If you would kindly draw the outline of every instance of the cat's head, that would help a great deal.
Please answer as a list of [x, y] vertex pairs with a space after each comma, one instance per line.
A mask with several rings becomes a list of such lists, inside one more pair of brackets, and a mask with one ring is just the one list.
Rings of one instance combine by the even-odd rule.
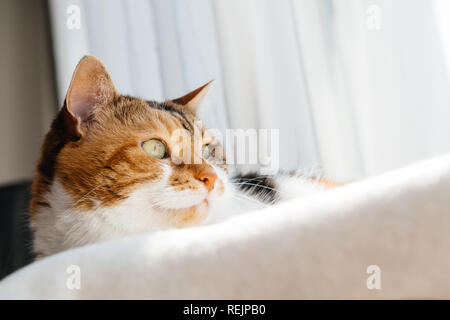
[[55, 232], [67, 233], [59, 241], [84, 243], [93, 241], [91, 233], [104, 232], [102, 223], [107, 224], [109, 233], [120, 232], [124, 234], [162, 228], [181, 227], [198, 224], [207, 218], [211, 208], [225, 191], [226, 166], [222, 146], [197, 118], [196, 109], [209, 87], [209, 83], [180, 98], [160, 103], [118, 94], [104, 65], [96, 58], [89, 56], [82, 59], [76, 68], [63, 106], [53, 123], [44, 144], [33, 187], [33, 199], [30, 206], [35, 239], [43, 225], [55, 224]]

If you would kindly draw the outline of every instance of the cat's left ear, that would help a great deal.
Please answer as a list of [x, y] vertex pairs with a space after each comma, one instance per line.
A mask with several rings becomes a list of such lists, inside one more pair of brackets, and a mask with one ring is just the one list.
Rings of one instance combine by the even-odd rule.
[[92, 119], [97, 108], [101, 108], [110, 104], [117, 95], [117, 91], [105, 66], [100, 60], [92, 56], [85, 56], [79, 62], [75, 70], [66, 96], [65, 106], [63, 111], [66, 116], [66, 128], [70, 133], [79, 137], [84, 135], [89, 123]]
[[211, 80], [211, 81], [185, 95], [179, 98], [171, 100], [173, 101], [173, 102], [183, 106], [184, 107], [191, 111], [195, 113], [201, 103], [204, 99], [212, 84], [214, 80]]

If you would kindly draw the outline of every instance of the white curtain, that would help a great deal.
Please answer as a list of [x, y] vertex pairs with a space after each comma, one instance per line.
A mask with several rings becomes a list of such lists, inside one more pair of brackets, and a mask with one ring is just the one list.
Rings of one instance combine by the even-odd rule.
[[445, 64], [446, 58], [442, 49], [441, 27], [435, 13], [439, 12], [446, 21], [450, 16], [449, 10], [435, 10], [435, 2], [426, 0], [325, 0], [294, 1], [302, 52], [314, 121], [323, 165], [331, 175], [346, 180], [372, 175], [432, 156], [450, 151], [450, 85]]
[[[165, 99], [180, 96], [212, 79], [216, 80], [207, 100], [201, 111], [201, 116], [206, 124], [223, 132], [227, 128], [278, 129], [280, 138], [280, 167], [286, 170], [294, 170], [300, 166], [310, 168], [319, 163], [317, 156], [314, 134], [303, 79], [291, 0], [274, 1], [266, 0], [220, 0], [216, 1], [202, 0], [185, 1], [181, 0], [97, 0], [93, 1], [53, 0], [50, 3], [53, 26], [60, 100], [64, 97], [73, 69], [80, 58], [86, 54], [92, 54], [100, 58], [107, 65], [120, 92], [140, 96], [149, 99]], [[65, 26], [70, 15], [67, 11], [72, 4], [80, 7], [81, 29], [70, 29]], [[254, 166], [241, 166], [243, 171]]]
[[[442, 0], [216, 0], [50, 0], [59, 96], [62, 101], [76, 63], [84, 54], [92, 54], [105, 61], [120, 92], [157, 100], [177, 97], [215, 78], [215, 84], [201, 112], [206, 124], [223, 131], [227, 128], [256, 128], [279, 129], [279, 148], [280, 168], [286, 170], [320, 167], [327, 176], [335, 180], [346, 181], [375, 174], [450, 150], [450, 101], [448, 73], [449, 57], [445, 53], [445, 22], [448, 16], [442, 13]], [[81, 29], [67, 29], [68, 8], [72, 5], [80, 7]], [[367, 24], [375, 13], [379, 27]]]

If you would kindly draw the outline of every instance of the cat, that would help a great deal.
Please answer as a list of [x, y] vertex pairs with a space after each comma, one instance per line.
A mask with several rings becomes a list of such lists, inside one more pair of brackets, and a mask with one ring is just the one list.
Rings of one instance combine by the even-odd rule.
[[[280, 175], [273, 177], [246, 176], [229, 178], [223, 147], [197, 119], [196, 111], [212, 83], [210, 82], [180, 98], [162, 102], [148, 101], [118, 93], [106, 68], [100, 60], [92, 56], [84, 56], [76, 67], [63, 105], [53, 122], [45, 138], [32, 187], [32, 199], [30, 203], [30, 222], [33, 233], [33, 249], [37, 259], [72, 248], [131, 235], [216, 222], [231, 215], [263, 207], [294, 197], [325, 190], [332, 185], [323, 180], [299, 176]], [[201, 148], [195, 149], [194, 132], [200, 132]], [[175, 131], [188, 139], [173, 139]]]

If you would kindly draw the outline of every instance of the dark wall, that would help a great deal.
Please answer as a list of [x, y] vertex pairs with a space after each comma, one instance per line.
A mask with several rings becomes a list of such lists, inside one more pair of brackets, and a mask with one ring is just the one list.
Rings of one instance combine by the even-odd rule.
[[2, 151], [0, 158], [0, 185], [31, 179], [33, 174], [43, 137], [48, 129], [58, 107], [53, 74], [53, 64], [49, 18], [46, 0], [0, 0], [0, 129], [0, 147]]
[[8, 186], [0, 187], [0, 279], [34, 260], [31, 253], [31, 234], [28, 223], [28, 203], [30, 199], [30, 182], [24, 182]]
[[2, 151], [0, 158], [0, 279], [33, 260], [30, 254], [31, 236], [28, 227], [28, 216], [27, 209], [30, 196], [29, 190], [30, 182], [24, 182], [32, 179], [43, 138], [57, 109], [56, 91], [53, 70], [53, 59], [48, 7], [46, 0], [0, 0], [0, 40], [1, 44], [0, 57], [0, 147]]

